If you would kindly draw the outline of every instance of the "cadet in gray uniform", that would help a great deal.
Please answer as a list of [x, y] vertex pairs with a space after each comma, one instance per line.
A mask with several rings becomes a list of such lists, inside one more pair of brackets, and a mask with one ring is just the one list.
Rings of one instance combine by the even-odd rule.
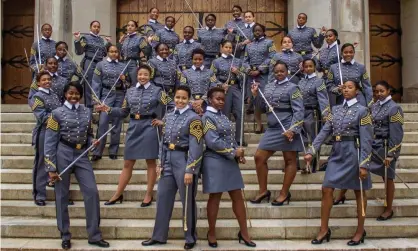
[[341, 48], [341, 53], [342, 59], [340, 64], [338, 63], [331, 65], [328, 74], [327, 85], [329, 92], [333, 94], [336, 99], [334, 104], [341, 104], [344, 100], [341, 92], [342, 86], [340, 80], [339, 67], [341, 67], [342, 78], [343, 82], [350, 80], [355, 82], [360, 83], [361, 90], [358, 94], [357, 99], [360, 104], [367, 107], [372, 104], [373, 97], [373, 93], [370, 81], [368, 76], [366, 67], [363, 65], [358, 63], [354, 60], [355, 50], [354, 45], [349, 43], [345, 43]]
[[182, 72], [181, 75], [180, 81], [182, 85], [187, 85], [190, 89], [192, 94], [190, 103], [192, 107], [198, 115], [203, 115], [204, 112], [207, 105], [207, 93], [210, 88], [216, 87], [219, 83], [214, 73], [211, 69], [207, 68], [203, 65], [204, 61], [205, 53], [202, 49], [195, 49], [192, 53], [193, 66], [189, 69]]
[[273, 68], [276, 63], [280, 61], [285, 63], [289, 67], [289, 71], [288, 75], [293, 77], [289, 81], [296, 84], [298, 83], [302, 74], [296, 74], [302, 66], [303, 59], [301, 55], [293, 51], [293, 42], [290, 36], [284, 36], [281, 41], [282, 51], [276, 53], [273, 57], [270, 62], [269, 71], [269, 82], [274, 81], [275, 77], [274, 76], [274, 72]]
[[163, 43], [165, 44], [169, 47], [170, 57], [171, 58], [172, 58], [172, 54], [176, 45], [178, 44], [180, 40], [179, 36], [174, 30], [175, 23], [175, 18], [172, 16], [167, 16], [165, 20], [165, 25], [164, 29], [161, 29], [155, 32], [155, 35], [153, 36], [152, 45], [155, 48], [159, 43]]
[[118, 200], [121, 204], [123, 201], [123, 192], [130, 180], [135, 162], [140, 159], [145, 159], [147, 164], [147, 173], [148, 181], [147, 192], [143, 201], [140, 207], [146, 207], [152, 204], [153, 189], [156, 181], [156, 160], [158, 157], [158, 136], [159, 132], [157, 126], [162, 126], [162, 121], [155, 118], [157, 110], [159, 104], [166, 105], [170, 100], [162, 89], [149, 82], [150, 81], [151, 71], [150, 67], [142, 64], [139, 68], [137, 78], [138, 82], [127, 91], [123, 104], [121, 108], [115, 107], [112, 108], [107, 106], [101, 107], [102, 111], [107, 112], [110, 117], [123, 118], [130, 115], [130, 121], [126, 136], [124, 159], [124, 167], [120, 176], [117, 190], [111, 199], [104, 203], [107, 205], [114, 205]]
[[[44, 67], [43, 68], [48, 72], [49, 72], [52, 79], [51, 91], [55, 93], [63, 103], [64, 100], [64, 89], [65, 85], [69, 82], [66, 78], [59, 76], [57, 72], [58, 68], [58, 61], [55, 57], [51, 57], [46, 59], [46, 62]], [[34, 94], [38, 91], [38, 87], [36, 83], [36, 80], [34, 80], [31, 85], [28, 97], [29, 97], [30, 100]]]
[[[218, 80], [222, 85], [226, 93], [226, 97], [225, 104], [223, 110], [223, 112], [229, 119], [232, 112], [235, 119], [235, 127], [236, 135], [235, 140], [239, 144], [241, 132], [242, 108], [242, 89], [244, 85], [242, 81], [243, 81], [243, 71], [242, 60], [233, 56], [232, 53], [233, 48], [232, 42], [228, 41], [224, 41], [221, 46], [222, 53], [220, 57], [213, 61], [211, 69], [215, 73]], [[244, 147], [247, 143], [242, 142]]]
[[52, 111], [47, 123], [44, 146], [46, 170], [48, 172], [52, 182], [55, 182], [55, 194], [57, 223], [62, 239], [62, 248], [67, 249], [71, 248], [71, 233], [69, 232], [70, 224], [68, 211], [68, 207], [70, 184], [70, 174], [74, 173], [83, 195], [88, 237], [88, 244], [95, 245], [105, 248], [110, 244], [102, 239], [102, 234], [99, 227], [100, 221], [99, 195], [92, 166], [86, 154], [80, 158], [72, 168], [64, 173], [59, 178], [58, 173], [60, 173], [92, 144], [97, 145], [97, 140], [93, 140], [91, 124], [91, 112], [84, 105], [80, 105], [78, 101], [82, 98], [83, 92], [83, 88], [78, 82], [70, 82], [64, 89], [66, 100], [64, 105]]
[[239, 46], [236, 52], [236, 57], [243, 58], [244, 58], [245, 47], [250, 43], [251, 43], [254, 38], [253, 31], [253, 27], [255, 24], [254, 19], [255, 21], [255, 16], [254, 12], [250, 11], [246, 11], [244, 14], [244, 18], [245, 22], [242, 26], [242, 28], [240, 25], [241, 30], [238, 30], [235, 39], [238, 43], [237, 45]]
[[190, 26], [186, 26], [183, 30], [184, 40], [180, 43], [176, 45], [173, 54], [173, 58], [176, 63], [181, 71], [183, 71], [192, 67], [193, 63], [192, 62], [192, 52], [196, 49], [202, 49], [202, 45], [198, 42], [197, 42], [193, 39], [194, 33], [194, 28]]
[[[358, 245], [363, 242], [366, 235], [364, 228], [364, 224], [365, 218], [362, 214], [362, 205], [364, 202], [364, 211], [366, 211], [367, 201], [367, 197], [365, 191], [371, 189], [372, 185], [368, 170], [370, 170], [370, 163], [372, 152], [373, 132], [372, 119], [367, 107], [360, 105], [356, 98], [357, 92], [359, 92], [359, 84], [349, 81], [344, 84], [343, 94], [345, 99], [344, 104], [332, 107], [332, 118], [328, 120], [314, 141], [312, 146], [308, 150], [305, 159], [308, 164], [312, 161], [312, 157], [320, 148], [328, 136], [332, 135], [334, 141], [332, 150], [329, 159], [322, 187], [321, 227], [316, 239], [312, 240], [312, 244], [321, 244], [325, 238], [329, 241], [331, 234], [328, 224], [330, 213], [333, 203], [333, 192], [335, 188], [342, 189], [353, 189], [356, 196], [357, 204], [358, 224], [356, 232], [352, 240], [347, 243], [350, 246]], [[365, 195], [362, 203], [361, 198], [361, 193]], [[362, 182], [363, 191], [360, 190], [360, 182]]]
[[[196, 201], [195, 200], [198, 182], [198, 176], [202, 159], [203, 143], [203, 132], [202, 123], [199, 116], [189, 108], [188, 103], [191, 96], [190, 89], [186, 86], [179, 86], [176, 91], [175, 96], [176, 109], [164, 118], [163, 137], [161, 144], [163, 144], [160, 150], [161, 168], [161, 177], [159, 181], [157, 194], [158, 196], [156, 217], [153, 234], [149, 240], [142, 242], [142, 245], [147, 246], [158, 244], [165, 244], [168, 238], [169, 224], [171, 217], [177, 190], [179, 191], [181, 200], [184, 208], [183, 216], [186, 216], [186, 222], [183, 223], [183, 227], [187, 227], [187, 231], [184, 232], [185, 238], [184, 249], [192, 249], [197, 241], [196, 227], [197, 219]], [[187, 204], [185, 200], [186, 188], [188, 189], [187, 194]]]
[[145, 58], [141, 58], [141, 51], [144, 56], [146, 55], [150, 55], [152, 50], [151, 46], [148, 43], [147, 39], [137, 32], [138, 27], [138, 23], [134, 20], [130, 20], [127, 25], [127, 34], [122, 36], [122, 37], [119, 41], [121, 44], [120, 48], [121, 56], [125, 63], [130, 62], [127, 69], [129, 76], [130, 82], [135, 82], [137, 77], [137, 69], [143, 59], [146, 60]]
[[338, 33], [337, 31], [333, 29], [329, 29], [326, 33], [325, 38], [326, 36], [326, 40], [327, 46], [321, 50], [319, 54], [319, 58], [317, 68], [318, 71], [323, 73], [322, 78], [326, 80], [330, 68], [332, 64], [338, 63], [338, 57], [337, 52], [340, 42], [338, 38]]
[[228, 34], [226, 38], [227, 39], [233, 42], [234, 42], [236, 34], [240, 33], [240, 32], [237, 27], [237, 26], [242, 29], [244, 26], [244, 22], [241, 15], [242, 15], [242, 10], [241, 6], [237, 5], [234, 5], [232, 8], [232, 13], [233, 19], [229, 21], [225, 24], [225, 28], [227, 29]]
[[[244, 68], [246, 74], [248, 74], [247, 85], [250, 86], [253, 84], [253, 81], [260, 83], [260, 89], [264, 92], [264, 88], [268, 81], [269, 64], [276, 52], [275, 46], [272, 40], [265, 38], [266, 27], [258, 23], [253, 26], [254, 41], [246, 46], [244, 60], [243, 64]], [[261, 119], [261, 110], [262, 106], [264, 106], [261, 100], [261, 97], [257, 96], [255, 103], [256, 110], [255, 111], [255, 118], [257, 125], [256, 133], [261, 134], [263, 130]]]
[[[319, 132], [321, 127], [321, 122], [330, 119], [331, 113], [327, 91], [325, 83], [323, 79], [317, 77], [315, 72], [316, 66], [316, 61], [312, 59], [306, 59], [303, 63], [305, 76], [300, 81], [298, 85], [302, 93], [305, 112], [304, 116], [303, 133], [305, 146], [309, 147]], [[319, 159], [319, 149], [316, 153], [316, 157], [313, 161], [312, 168], [312, 172], [316, 172], [317, 162]]]
[[246, 220], [246, 214], [243, 195], [240, 190], [244, 188], [244, 185], [238, 163], [245, 163], [244, 148], [239, 148], [234, 136], [235, 132], [231, 121], [220, 111], [224, 108], [225, 100], [225, 93], [223, 88], [216, 87], [211, 89], [208, 93], [209, 106], [202, 118], [204, 126], [204, 131], [205, 142], [207, 147], [204, 154], [202, 169], [203, 178], [203, 193], [209, 193], [209, 199], [207, 205], [207, 214], [209, 226], [209, 230], [207, 235], [209, 247], [217, 247], [216, 236], [216, 222], [219, 205], [223, 192], [228, 192], [231, 198], [233, 207], [233, 211], [238, 221], [240, 228], [238, 235], [239, 243], [242, 239], [246, 245], [252, 247], [256, 246], [249, 237]]
[[293, 30], [289, 31], [288, 36], [291, 37], [294, 43], [294, 48], [292, 48], [304, 58], [302, 59], [311, 59], [313, 51], [312, 45], [318, 49], [322, 47], [327, 29], [324, 27], [322, 27], [319, 36], [314, 28], [306, 26], [307, 20], [308, 19], [307, 14], [303, 13], [299, 13], [297, 20], [297, 26]]
[[[379, 221], [385, 221], [391, 219], [394, 213], [392, 207], [394, 197], [395, 187], [394, 183], [396, 162], [399, 158], [403, 136], [404, 135], [403, 126], [404, 121], [402, 108], [392, 100], [390, 93], [391, 86], [385, 81], [379, 81], [375, 86], [377, 91], [378, 101], [371, 106], [371, 114], [373, 122], [374, 134], [372, 155], [369, 170], [373, 173], [380, 176], [385, 180], [385, 169], [387, 165], [387, 182], [386, 199], [387, 205], [384, 212], [376, 219]], [[341, 190], [339, 197], [334, 203], [335, 205], [346, 200], [345, 194], [346, 190]]]
[[[38, 72], [42, 70], [43, 66], [45, 63], [47, 58], [52, 57], [55, 55], [55, 46], [56, 42], [55, 41], [51, 39], [52, 31], [52, 25], [46, 23], [42, 25], [41, 30], [42, 37], [39, 40], [39, 45], [37, 40], [32, 44], [29, 64], [30, 62], [30, 68], [31, 68], [33, 72]], [[40, 50], [40, 57], [39, 54], [39, 48]]]
[[33, 195], [35, 204], [39, 206], [45, 206], [46, 194], [46, 187], [48, 179], [48, 174], [45, 169], [44, 157], [44, 142], [47, 118], [54, 109], [60, 107], [62, 104], [57, 95], [53, 92], [50, 89], [52, 83], [50, 74], [44, 70], [36, 75], [36, 79], [38, 86], [38, 90], [28, 102], [37, 121], [36, 125], [32, 132], [32, 145], [34, 146], [36, 154], [35, 155], [34, 165], [32, 174], [33, 180]]
[[[99, 36], [100, 28], [100, 22], [96, 21], [92, 21], [90, 24], [90, 33], [86, 35], [81, 36], [80, 32], [74, 33], [74, 39], [75, 53], [78, 55], [84, 55], [84, 56], [79, 66], [83, 69], [83, 75], [86, 74], [86, 78], [89, 82], [91, 84], [93, 73], [97, 63], [103, 60], [103, 58], [107, 55], [106, 51], [108, 50], [106, 48], [111, 39], [107, 36], [104, 41], [103, 38]], [[93, 97], [90, 88], [84, 83], [84, 93], [85, 105], [89, 108], [93, 108]], [[92, 59], [92, 62], [88, 72], [86, 73]], [[96, 50], [98, 51], [93, 61], [93, 59]]]
[[210, 68], [213, 60], [216, 59], [220, 52], [220, 45], [225, 38], [226, 34], [226, 29], [222, 28], [215, 28], [216, 20], [216, 16], [212, 13], [205, 16], [205, 21], [206, 27], [199, 29], [197, 33], [198, 41], [202, 46], [205, 52], [205, 64], [204, 62], [205, 67]]
[[[155, 47], [155, 51], [157, 55], [148, 61], [148, 63], [152, 70], [151, 79], [155, 85], [162, 88], [168, 95], [173, 101], [175, 87], [179, 85], [180, 74], [176, 65], [175, 61], [169, 58], [169, 48], [165, 43], [160, 43]], [[165, 114], [161, 105], [157, 114], [159, 118], [162, 118]], [[171, 111], [174, 107], [174, 103], [170, 102], [167, 106], [168, 111]]]
[[[118, 61], [119, 56], [119, 52], [116, 46], [113, 45], [108, 47], [108, 57], [96, 65], [94, 72], [92, 87], [99, 98], [102, 104], [104, 99], [106, 105], [112, 107], [122, 107], [127, 86], [126, 82], [127, 72], [123, 72], [126, 64]], [[123, 120], [116, 117], [112, 119], [112, 124], [116, 126], [112, 129], [109, 150], [109, 159], [117, 159], [117, 155], [119, 147], [121, 129]], [[98, 138], [102, 136], [109, 128], [109, 121], [110, 119], [107, 113], [100, 113], [97, 135]], [[94, 161], [101, 159], [104, 149], [106, 145], [107, 137], [104, 137], [94, 151], [91, 160]]]
[[[267, 160], [277, 151], [282, 151], [285, 164], [285, 174], [282, 188], [279, 195], [271, 204], [274, 206], [281, 206], [287, 201], [288, 205], [291, 198], [290, 187], [296, 175], [297, 170], [296, 157], [296, 152], [303, 151], [303, 143], [300, 135], [303, 124], [304, 116], [304, 110], [302, 94], [299, 88], [296, 84], [289, 82], [287, 77], [288, 71], [287, 65], [282, 62], [278, 62], [274, 68], [276, 81], [267, 84], [264, 90], [264, 96], [272, 107], [272, 111], [263, 99], [264, 109], [262, 110], [267, 111], [267, 116], [268, 128], [261, 139], [257, 150], [254, 157], [256, 165], [256, 169], [259, 182], [259, 191], [256, 197], [250, 202], [258, 204], [264, 199], [270, 200], [271, 193], [267, 188], [267, 181], [268, 171]], [[258, 92], [259, 84], [257, 83], [252, 86], [252, 92], [253, 96], [261, 96]], [[282, 127], [273, 114], [273, 111], [277, 115], [286, 131], [284, 133]]]
[[162, 24], [158, 22], [159, 12], [158, 8], [154, 7], [149, 10], [149, 19], [147, 24], [146, 25], [145, 32], [144, 32], [146, 35], [148, 37], [152, 35], [156, 32], [161, 29], [164, 29], [164, 24]]
[[68, 46], [66, 42], [60, 41], [56, 43], [56, 53], [55, 57], [58, 61], [58, 68], [57, 72], [59, 76], [63, 77], [69, 81], [73, 80], [82, 79], [82, 76], [81, 69], [77, 68], [77, 65], [71, 60], [67, 57]]

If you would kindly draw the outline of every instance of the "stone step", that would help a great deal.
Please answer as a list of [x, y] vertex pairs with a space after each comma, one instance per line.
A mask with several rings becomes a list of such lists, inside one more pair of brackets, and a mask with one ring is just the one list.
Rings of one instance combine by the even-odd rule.
[[[2, 119], [2, 123], [15, 122], [36, 122], [36, 120], [35, 116], [31, 116], [27, 113], [2, 113], [1, 115]], [[412, 113], [405, 113], [404, 116], [404, 120], [407, 122], [411, 122], [418, 121], [418, 115], [417, 111]], [[245, 120], [248, 122], [253, 122], [254, 118], [254, 115], [245, 115]], [[95, 120], [99, 120], [99, 114], [94, 112], [93, 116]], [[126, 123], [129, 122], [130, 118], [128, 116], [127, 118], [123, 118]], [[266, 121], [266, 117], [264, 114], [262, 117], [264, 121]]]
[[[321, 199], [321, 184], [293, 184], [290, 189], [293, 201], [317, 201]], [[32, 200], [32, 184], [17, 184], [3, 183], [1, 187], [2, 200]], [[146, 190], [146, 185], [128, 185], [125, 190], [124, 195], [124, 199], [128, 201], [140, 201], [144, 198]], [[408, 183], [408, 186], [411, 188], [412, 192], [402, 183], [397, 183], [395, 193], [395, 198], [413, 198], [418, 195], [418, 183]], [[116, 190], [117, 185], [103, 184], [99, 184], [98, 186], [99, 195], [103, 200], [110, 199]], [[367, 191], [368, 198], [379, 199], [384, 198], [384, 183], [376, 183], [371, 190]], [[245, 187], [245, 195], [247, 200], [252, 199], [258, 194], [258, 184], [247, 184]], [[71, 194], [71, 198], [74, 200], [82, 200], [82, 195], [80, 190], [78, 184], [71, 184], [70, 188]], [[272, 193], [272, 200], [277, 195], [283, 185], [277, 184], [269, 184], [268, 188]], [[202, 194], [202, 185], [199, 185], [196, 197], [196, 201], [206, 201], [208, 198], [208, 194]], [[47, 200], [54, 200], [54, 189], [47, 187]], [[348, 191], [347, 196], [348, 199], [354, 199], [354, 193]], [[153, 198], [157, 198], [157, 184], [154, 188]], [[225, 192], [222, 198], [224, 200], [231, 200]]]
[[[32, 112], [29, 106], [25, 104], [2, 104], [1, 109], [1, 113], [32, 113]], [[402, 108], [404, 113], [418, 112], [418, 104], [414, 103], [401, 103], [400, 105]]]
[[[2, 123], [1, 129], [1, 133], [31, 133], [34, 127], [35, 127], [35, 123], [33, 122], [28, 122], [22, 123], [24, 122], [20, 123]], [[407, 132], [417, 132], [418, 130], [418, 122], [405, 122], [404, 127], [404, 131]], [[245, 123], [244, 126], [244, 131], [248, 133], [252, 133], [254, 132], [254, 128], [253, 123]], [[123, 132], [126, 132], [128, 125], [129, 124], [125, 123]]]
[[[291, 202], [288, 206], [284, 206], [279, 209], [266, 203], [260, 204], [254, 204], [248, 203], [248, 213], [251, 219], [309, 219], [320, 218], [321, 201], [302, 201], [300, 202]], [[146, 208], [140, 208], [140, 202], [126, 202], [120, 203], [110, 206], [104, 206], [102, 200], [101, 205], [101, 219], [155, 219], [156, 209], [156, 202]], [[55, 218], [56, 214], [55, 203], [49, 202], [43, 207], [36, 206], [33, 201], [3, 200], [1, 203], [1, 216], [6, 216]], [[418, 199], [395, 199], [393, 206], [394, 214], [396, 218], [405, 217], [418, 217]], [[342, 204], [333, 207], [331, 214], [331, 218], [357, 218], [356, 205], [356, 200], [349, 200]], [[381, 200], [369, 200], [367, 204], [366, 218], [377, 218], [384, 210]], [[220, 205], [218, 216], [219, 219], [236, 219], [232, 209], [232, 203], [223, 201]], [[84, 203], [81, 201], [76, 201], [74, 205], [69, 207], [70, 215], [72, 219], [79, 218], [85, 219], [85, 214]], [[197, 215], [198, 219], [207, 219], [207, 212], [206, 201], [201, 201], [197, 203]], [[176, 201], [173, 212], [173, 219], [182, 219], [183, 208], [181, 202]]]
[[[253, 239], [306, 239], [314, 237], [316, 235], [320, 225], [320, 219], [258, 219], [252, 221], [252, 227], [249, 231]], [[33, 238], [59, 238], [60, 234], [56, 225], [56, 219], [46, 219], [38, 217], [2, 217], [1, 225], [3, 238], [20, 238], [30, 236]], [[150, 237], [153, 231], [154, 219], [143, 219], [139, 220], [129, 219], [103, 219], [100, 226], [104, 239], [145, 239]], [[415, 238], [418, 231], [418, 218], [414, 217], [405, 217], [401, 218], [394, 218], [386, 222], [380, 222], [373, 219], [366, 219], [365, 226], [368, 238]], [[351, 219], [341, 218], [339, 219], [330, 219], [330, 223], [333, 238], [350, 238], [355, 231], [357, 224], [357, 219]], [[229, 240], [234, 239], [239, 231], [238, 222], [234, 219], [217, 219], [217, 229], [218, 239], [225, 239]], [[71, 219], [71, 225], [70, 229], [73, 239], [86, 238], [85, 219]], [[168, 239], [180, 239], [184, 238], [184, 234], [182, 220], [171, 220]], [[198, 236], [202, 239], [206, 238], [208, 226], [207, 220], [202, 219], [197, 221], [197, 230]]]
[[[4, 169], [32, 169], [33, 165], [34, 156], [2, 156], [0, 160], [1, 166]], [[122, 157], [120, 157], [116, 160], [112, 160], [104, 155], [103, 159], [92, 163], [95, 170], [119, 170], [123, 169], [124, 161]], [[404, 155], [399, 158], [395, 168], [408, 169], [414, 169], [418, 168], [417, 164], [418, 162], [418, 156], [408, 155]], [[284, 168], [284, 161], [282, 156], [273, 156], [268, 160], [269, 170], [279, 170]], [[247, 160], [246, 164], [240, 164], [240, 168], [244, 170], [250, 169], [253, 170], [255, 169], [254, 157], [246, 155], [246, 160]], [[144, 160], [139, 160], [135, 163], [134, 169], [146, 169], [146, 164]], [[301, 166], [304, 167], [305, 165], [302, 155], [299, 158]], [[327, 160], [328, 156], [321, 156], [321, 164]]]
[[[32, 184], [32, 169], [0, 169], [1, 183], [26, 184]], [[121, 170], [95, 170], [96, 184], [118, 184], [118, 181]], [[317, 172], [307, 175], [297, 174], [293, 184], [322, 184], [326, 172]], [[396, 171], [403, 181], [409, 183], [418, 183], [418, 169], [397, 169]], [[147, 184], [147, 170], [134, 170], [129, 184]], [[268, 180], [269, 184], [281, 184], [284, 177], [284, 172], [280, 170], [269, 170]], [[245, 184], [258, 184], [257, 175], [255, 170], [242, 170], [241, 172]], [[383, 181], [381, 177], [376, 175], [372, 175], [372, 179], [373, 183], [382, 183]], [[75, 184], [77, 182], [74, 175], [72, 175], [71, 182]], [[401, 179], [396, 178], [394, 182], [402, 183]]]
[[[31, 144], [32, 140], [32, 134], [30, 133], [2, 133], [1, 136], [1, 140], [2, 144]], [[261, 134], [247, 133], [245, 133], [245, 141], [249, 144], [257, 144], [259, 143], [262, 136]], [[405, 132], [403, 140], [403, 143], [418, 143], [418, 132]], [[120, 142], [125, 142], [125, 138], [126, 134], [125, 133], [121, 133]], [[110, 142], [110, 135], [108, 135], [107, 140], [107, 142]]]
[[[218, 241], [218, 248], [215, 250], [248, 250], [281, 251], [285, 250], [292, 251], [317, 250], [338, 250], [342, 251], [351, 250], [376, 251], [409, 251], [418, 249], [418, 239], [414, 238], [397, 238], [371, 239], [367, 238], [364, 244], [353, 247], [346, 246], [348, 239], [346, 236], [345, 239], [332, 239], [330, 243], [325, 243], [319, 246], [310, 244], [311, 239], [301, 240], [256, 240], [257, 247], [251, 249], [240, 244], [235, 240], [222, 240]], [[42, 239], [2, 238], [2, 246], [6, 251], [25, 250], [30, 251], [61, 250], [61, 240], [57, 239]], [[106, 239], [110, 244], [110, 248], [105, 249], [109, 251], [123, 251], [146, 250], [183, 250], [184, 241], [180, 240], [169, 240], [167, 244], [156, 247], [143, 247], [140, 243], [144, 240], [134, 240]], [[71, 241], [72, 246], [71, 250], [76, 251], [98, 250], [97, 247], [89, 245], [86, 240], [80, 240], [76, 239]], [[193, 250], [197, 251], [213, 251], [214, 249], [208, 246], [204, 238], [197, 243]]]
[[[17, 156], [15, 155], [22, 156], [20, 155], [27, 156], [34, 156], [35, 151], [31, 144], [2, 144], [1, 153], [2, 156]], [[418, 155], [418, 143], [403, 143], [402, 146], [401, 155]], [[258, 144], [248, 144], [248, 147], [246, 147], [245, 154], [248, 156], [253, 156], [257, 150]], [[332, 146], [328, 145], [323, 145], [321, 148], [321, 154], [325, 156], [329, 155], [331, 151]], [[123, 156], [124, 152], [125, 144], [120, 144], [118, 152], [118, 156]], [[106, 147], [103, 153], [104, 156], [108, 156], [108, 148]], [[278, 156], [282, 156], [282, 152], [277, 152], [273, 155]]]

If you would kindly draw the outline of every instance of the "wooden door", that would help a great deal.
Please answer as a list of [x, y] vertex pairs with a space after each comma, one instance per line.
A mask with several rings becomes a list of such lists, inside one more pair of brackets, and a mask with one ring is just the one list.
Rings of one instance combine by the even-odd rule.
[[383, 1], [379, 0], [369, 0], [370, 20], [370, 33], [371, 77], [372, 84], [374, 84], [380, 80], [385, 80], [395, 89], [393, 97], [397, 102], [401, 102], [402, 92], [402, 76], [401, 37], [402, 33], [400, 23], [400, 0], [387, 0]]
[[32, 73], [30, 72], [24, 50], [26, 48], [29, 57], [30, 55], [30, 49], [33, 42], [34, 11], [35, 1], [31, 0], [22, 0], [16, 1], [10, 0], [6, 0], [3, 4], [4, 7], [3, 12], [4, 17], [3, 22], [2, 38], [3, 40], [3, 53], [1, 62], [2, 68], [2, 84], [1, 93], [2, 103], [11, 104], [23, 104], [27, 103], [27, 96], [31, 80]]
[[[210, 13], [217, 15], [217, 27], [223, 27], [232, 17], [231, 11], [233, 5], [240, 5], [244, 11], [250, 10], [256, 13], [256, 21], [267, 26], [267, 35], [276, 42], [276, 46], [280, 45], [280, 41], [284, 34], [285, 28], [287, 24], [286, 20], [287, 0], [188, 0], [193, 11], [197, 16], [201, 24], [204, 25], [204, 18]], [[118, 0], [118, 38], [122, 33], [123, 27], [131, 19], [137, 21], [141, 25], [148, 22], [148, 15], [149, 9], [156, 6], [160, 11], [159, 22], [164, 23], [165, 16], [174, 16], [178, 22], [175, 27], [175, 31], [182, 37], [182, 33], [183, 27], [189, 25], [196, 28], [199, 24], [193, 15], [185, 0]]]

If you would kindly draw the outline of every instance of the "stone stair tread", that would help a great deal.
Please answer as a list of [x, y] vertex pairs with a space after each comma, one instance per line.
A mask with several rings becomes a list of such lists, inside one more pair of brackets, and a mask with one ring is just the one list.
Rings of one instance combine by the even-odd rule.
[[[390, 238], [386, 239], [366, 239], [365, 243], [356, 247], [349, 247], [346, 245], [347, 239], [332, 239], [331, 242], [316, 246], [311, 244], [309, 240], [256, 240], [257, 248], [248, 248], [234, 240], [222, 240], [218, 241], [218, 248], [215, 250], [267, 250], [271, 251], [280, 250], [293, 250], [297, 251], [306, 250], [363, 250], [367, 251], [384, 250], [411, 250], [418, 247], [418, 238]], [[2, 247], [7, 250], [28, 250], [33, 251], [60, 250], [61, 240], [57, 239], [38, 239], [2, 238]], [[151, 247], [143, 247], [140, 243], [144, 240], [131, 240], [127, 241], [123, 240], [108, 239], [110, 247], [105, 250], [111, 251], [150, 250], [184, 250], [183, 247], [184, 242], [181, 240], [169, 240], [167, 244]], [[88, 244], [86, 240], [79, 239], [71, 240], [72, 244], [71, 250], [77, 251], [90, 250], [98, 250], [98, 248]], [[207, 246], [206, 241], [200, 240], [193, 250], [198, 251], [211, 251], [215, 249]]]

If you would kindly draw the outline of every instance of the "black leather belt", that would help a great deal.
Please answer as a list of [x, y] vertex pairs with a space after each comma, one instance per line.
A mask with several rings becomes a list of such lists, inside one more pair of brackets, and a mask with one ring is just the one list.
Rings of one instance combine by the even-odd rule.
[[[273, 108], [274, 112], [293, 112], [292, 108]], [[270, 112], [272, 111], [270, 110], [269, 110]]]
[[334, 136], [332, 137], [334, 141], [340, 142], [341, 141], [355, 141], [360, 137], [356, 136], [344, 136], [336, 135], [338, 136]]
[[156, 115], [155, 114], [149, 115], [132, 114], [131, 114], [130, 113], [130, 118], [136, 120], [152, 119], [156, 118]]
[[93, 61], [94, 62], [96, 63], [102, 61], [103, 59], [96, 58], [93, 60], [93, 58], [88, 56], [83, 57], [91, 61], [92, 59]]
[[[124, 90], [126, 89], [122, 86], [118, 86], [120, 87], [115, 87], [115, 90]], [[112, 88], [109, 86], [103, 86], [104, 89], [110, 90]]]
[[316, 106], [304, 106], [305, 110], [317, 110], [320, 109]]
[[374, 139], [388, 139], [388, 136], [386, 135], [374, 135]]
[[78, 144], [71, 142], [70, 142], [66, 140], [61, 138], [60, 141], [62, 143], [65, 145], [66, 145], [72, 148], [77, 149], [79, 150], [84, 148], [87, 145], [85, 144]]
[[165, 144], [169, 150], [174, 151], [180, 151], [187, 152], [189, 149], [189, 147], [184, 147], [178, 146], [172, 143], [168, 144], [169, 143], [165, 143]]

